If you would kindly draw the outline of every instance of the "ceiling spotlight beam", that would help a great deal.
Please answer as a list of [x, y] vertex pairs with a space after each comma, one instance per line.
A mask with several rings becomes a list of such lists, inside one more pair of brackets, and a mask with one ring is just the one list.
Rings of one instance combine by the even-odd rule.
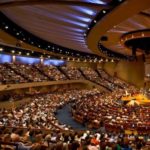
[[106, 5], [105, 5], [93, 3], [79, 1], [75, 1], [75, 0], [74, 1], [58, 0], [43, 0], [45, 1], [37, 0], [25, 0], [23, 1], [18, 1], [4, 2], [0, 3], [0, 8], [4, 8], [17, 6], [21, 6], [34, 5], [46, 5], [51, 4], [56, 5], [54, 4], [59, 5], [65, 5], [78, 6], [82, 6], [93, 7], [96, 8], [94, 7], [101, 8], [99, 7], [104, 8], [108, 8], [112, 6]]

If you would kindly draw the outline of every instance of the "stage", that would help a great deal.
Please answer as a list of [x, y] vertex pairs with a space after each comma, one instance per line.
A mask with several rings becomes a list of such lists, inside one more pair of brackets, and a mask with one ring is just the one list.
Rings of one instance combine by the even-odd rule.
[[130, 105], [134, 105], [135, 104], [139, 105], [144, 104], [145, 105], [146, 104], [150, 104], [150, 99], [148, 99], [146, 95], [140, 94], [133, 94], [135, 95], [130, 96], [132, 95], [124, 96], [120, 99], [123, 101], [129, 102], [126, 104]]

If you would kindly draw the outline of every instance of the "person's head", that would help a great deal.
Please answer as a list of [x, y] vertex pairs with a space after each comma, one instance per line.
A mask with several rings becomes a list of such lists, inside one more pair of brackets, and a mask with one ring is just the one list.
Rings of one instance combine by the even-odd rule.
[[11, 140], [14, 142], [19, 142], [20, 140], [20, 139], [19, 135], [17, 135]]

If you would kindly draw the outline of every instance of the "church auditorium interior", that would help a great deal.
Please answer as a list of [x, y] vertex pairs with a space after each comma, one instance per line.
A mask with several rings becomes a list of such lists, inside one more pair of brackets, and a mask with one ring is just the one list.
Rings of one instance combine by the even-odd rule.
[[42, 0], [0, 0], [0, 149], [5, 150], [150, 150], [150, 0]]

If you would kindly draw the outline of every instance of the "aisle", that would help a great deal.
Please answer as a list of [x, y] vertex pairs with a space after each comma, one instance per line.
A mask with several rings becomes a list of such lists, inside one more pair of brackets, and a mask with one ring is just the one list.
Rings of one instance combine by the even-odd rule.
[[61, 110], [60, 108], [57, 112], [56, 118], [59, 120], [60, 123], [65, 124], [70, 126], [74, 129], [79, 130], [87, 130], [87, 128], [82, 125], [74, 120], [71, 115], [70, 110], [70, 104], [65, 105]]

